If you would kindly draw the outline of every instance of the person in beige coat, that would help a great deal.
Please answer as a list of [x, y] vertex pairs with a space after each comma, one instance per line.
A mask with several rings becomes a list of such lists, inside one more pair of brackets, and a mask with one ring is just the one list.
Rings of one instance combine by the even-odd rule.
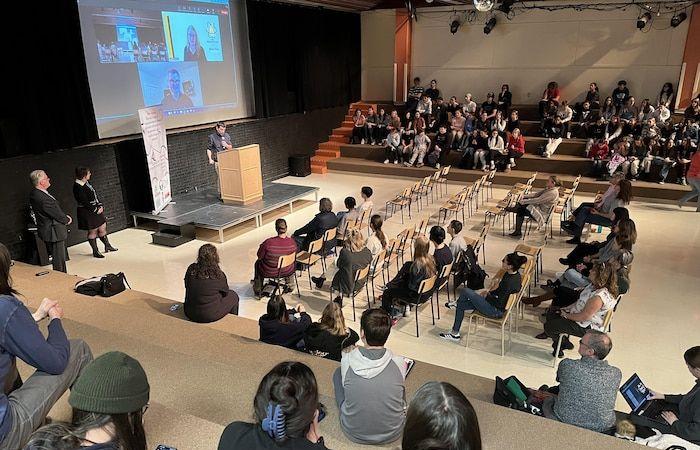
[[526, 216], [530, 217], [538, 223], [538, 230], [543, 226], [550, 210], [557, 202], [559, 198], [559, 189], [561, 185], [561, 181], [555, 176], [550, 176], [547, 181], [546, 188], [533, 194], [524, 195], [522, 199], [515, 206], [506, 208], [507, 211], [516, 213], [516, 222], [514, 232], [509, 235], [515, 237], [520, 237], [522, 225]]

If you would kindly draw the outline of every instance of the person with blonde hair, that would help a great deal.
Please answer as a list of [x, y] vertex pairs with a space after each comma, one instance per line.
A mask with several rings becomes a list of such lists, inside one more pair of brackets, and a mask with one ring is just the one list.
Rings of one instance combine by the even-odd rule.
[[400, 270], [396, 277], [387, 284], [387, 288], [381, 297], [382, 309], [396, 318], [400, 315], [398, 311], [393, 308], [394, 302], [403, 299], [411, 300], [422, 303], [431, 297], [433, 291], [422, 294], [419, 298], [418, 291], [420, 284], [423, 280], [436, 275], [437, 271], [435, 260], [429, 252], [430, 242], [427, 237], [421, 235], [416, 238], [414, 242], [414, 256], [413, 261], [406, 262]]
[[340, 301], [342, 305], [342, 295], [351, 296], [354, 291], [362, 287], [365, 281], [359, 286], [355, 286], [355, 278], [356, 272], [368, 266], [372, 260], [372, 254], [366, 245], [366, 241], [361, 232], [356, 228], [347, 233], [343, 248], [336, 263], [338, 269], [333, 278], [331, 286], [332, 290], [340, 292], [340, 300], [336, 297], [336, 301]]
[[336, 302], [331, 302], [326, 305], [319, 321], [311, 324], [305, 333], [304, 340], [306, 346], [306, 350], [313, 355], [337, 361], [341, 361], [341, 354], [342, 350], [356, 344], [359, 340], [359, 335], [353, 330], [346, 325], [341, 306]]

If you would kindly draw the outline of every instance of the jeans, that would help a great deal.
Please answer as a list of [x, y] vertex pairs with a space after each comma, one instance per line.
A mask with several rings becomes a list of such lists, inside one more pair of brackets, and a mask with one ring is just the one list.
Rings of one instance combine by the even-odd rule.
[[688, 177], [687, 180], [688, 183], [691, 187], [691, 192], [685, 194], [679, 201], [679, 205], [681, 206], [685, 203], [692, 199], [693, 197], [697, 197], [697, 204], [696, 211], [700, 213], [700, 178]]
[[591, 214], [591, 207], [583, 207], [575, 219], [576, 228], [574, 236], [580, 238], [585, 223], [608, 226], [612, 226], [612, 222], [609, 218], [596, 214]]
[[457, 303], [454, 324], [453, 323], [452, 334], [458, 335], [466, 310], [475, 310], [489, 317], [496, 318], [503, 317], [504, 311], [500, 310], [491, 304], [488, 300], [469, 288], [467, 288], [461, 293]]
[[333, 374], [333, 384], [336, 403], [339, 410], [340, 410], [343, 403], [345, 399], [344, 394], [344, 388], [342, 383], [342, 379], [341, 368], [337, 368]]
[[81, 340], [70, 340], [70, 353], [68, 365], [61, 375], [50, 375], [43, 372], [37, 371], [27, 379], [21, 387], [8, 394], [9, 408], [7, 414], [11, 414], [12, 428], [0, 444], [0, 450], [14, 450], [24, 447], [32, 433], [41, 426], [48, 413], [54, 405], [75, 381], [83, 369], [93, 358], [91, 351], [87, 344]]
[[583, 328], [575, 321], [568, 319], [562, 318], [559, 313], [551, 311], [547, 313], [546, 321], [544, 325], [544, 330], [548, 337], [549, 337], [553, 340], [552, 347], [555, 348], [560, 334], [567, 334], [571, 336], [583, 337], [586, 332], [591, 327]]

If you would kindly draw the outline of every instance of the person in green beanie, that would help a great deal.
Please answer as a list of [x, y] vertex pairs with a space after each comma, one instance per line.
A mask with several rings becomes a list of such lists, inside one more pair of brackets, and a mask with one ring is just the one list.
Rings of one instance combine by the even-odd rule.
[[71, 389], [68, 401], [73, 410], [71, 424], [56, 423], [45, 426], [34, 432], [26, 450], [146, 450], [146, 439], [143, 424], [143, 417], [148, 405], [150, 389], [146, 374], [140, 363], [125, 353], [115, 351], [103, 354], [87, 365]]

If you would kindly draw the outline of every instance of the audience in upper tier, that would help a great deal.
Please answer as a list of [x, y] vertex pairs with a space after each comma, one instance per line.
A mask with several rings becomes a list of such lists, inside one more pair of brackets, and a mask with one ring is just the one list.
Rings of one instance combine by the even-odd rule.
[[408, 361], [400, 356], [396, 356], [388, 349], [384, 347], [391, 330], [391, 320], [387, 313], [380, 309], [368, 309], [362, 312], [361, 323], [361, 339], [364, 346], [345, 350], [342, 355], [340, 367], [334, 372], [333, 381], [336, 402], [340, 413], [340, 427], [351, 441], [362, 444], [382, 444], [395, 441], [402, 434], [406, 408], [404, 380], [408, 371]]
[[[237, 315], [239, 307], [239, 296], [229, 287], [226, 276], [219, 266], [219, 257], [216, 247], [211, 244], [204, 244], [199, 248], [197, 261], [189, 266], [184, 277], [185, 289], [184, 313], [193, 322], [206, 323], [217, 321], [229, 314]], [[275, 277], [277, 272], [275, 263]]]
[[[12, 262], [9, 250], [0, 242], [0, 315], [2, 322], [0, 329], [0, 380], [3, 380], [4, 388], [0, 393], [0, 448], [13, 449], [23, 448], [33, 431], [40, 426], [53, 406], [75, 381], [82, 370], [93, 358], [89, 346], [82, 340], [68, 340], [61, 321], [65, 314], [58, 301], [44, 298], [35, 312], [31, 313], [17, 297], [19, 293], [13, 288], [10, 270]], [[29, 378], [23, 381], [17, 369], [17, 357], [37, 369]], [[48, 337], [44, 337], [37, 324], [48, 318]]]
[[146, 374], [140, 363], [128, 355], [117, 351], [103, 354], [87, 365], [72, 386], [68, 401], [72, 409], [72, 418], [69, 424], [55, 423], [44, 426], [35, 432], [26, 450], [71, 450], [75, 449], [92, 450], [147, 450], [147, 442], [144, 427], [144, 414], [148, 407], [150, 388]]
[[312, 322], [310, 316], [306, 313], [305, 308], [302, 304], [297, 304], [295, 308], [291, 309], [287, 309], [286, 303], [281, 295], [275, 295], [270, 297], [267, 306], [267, 313], [260, 317], [259, 321], [260, 335], [260, 341], [270, 344], [277, 345], [293, 349], [302, 349], [304, 345], [303, 340], [304, 334]]

